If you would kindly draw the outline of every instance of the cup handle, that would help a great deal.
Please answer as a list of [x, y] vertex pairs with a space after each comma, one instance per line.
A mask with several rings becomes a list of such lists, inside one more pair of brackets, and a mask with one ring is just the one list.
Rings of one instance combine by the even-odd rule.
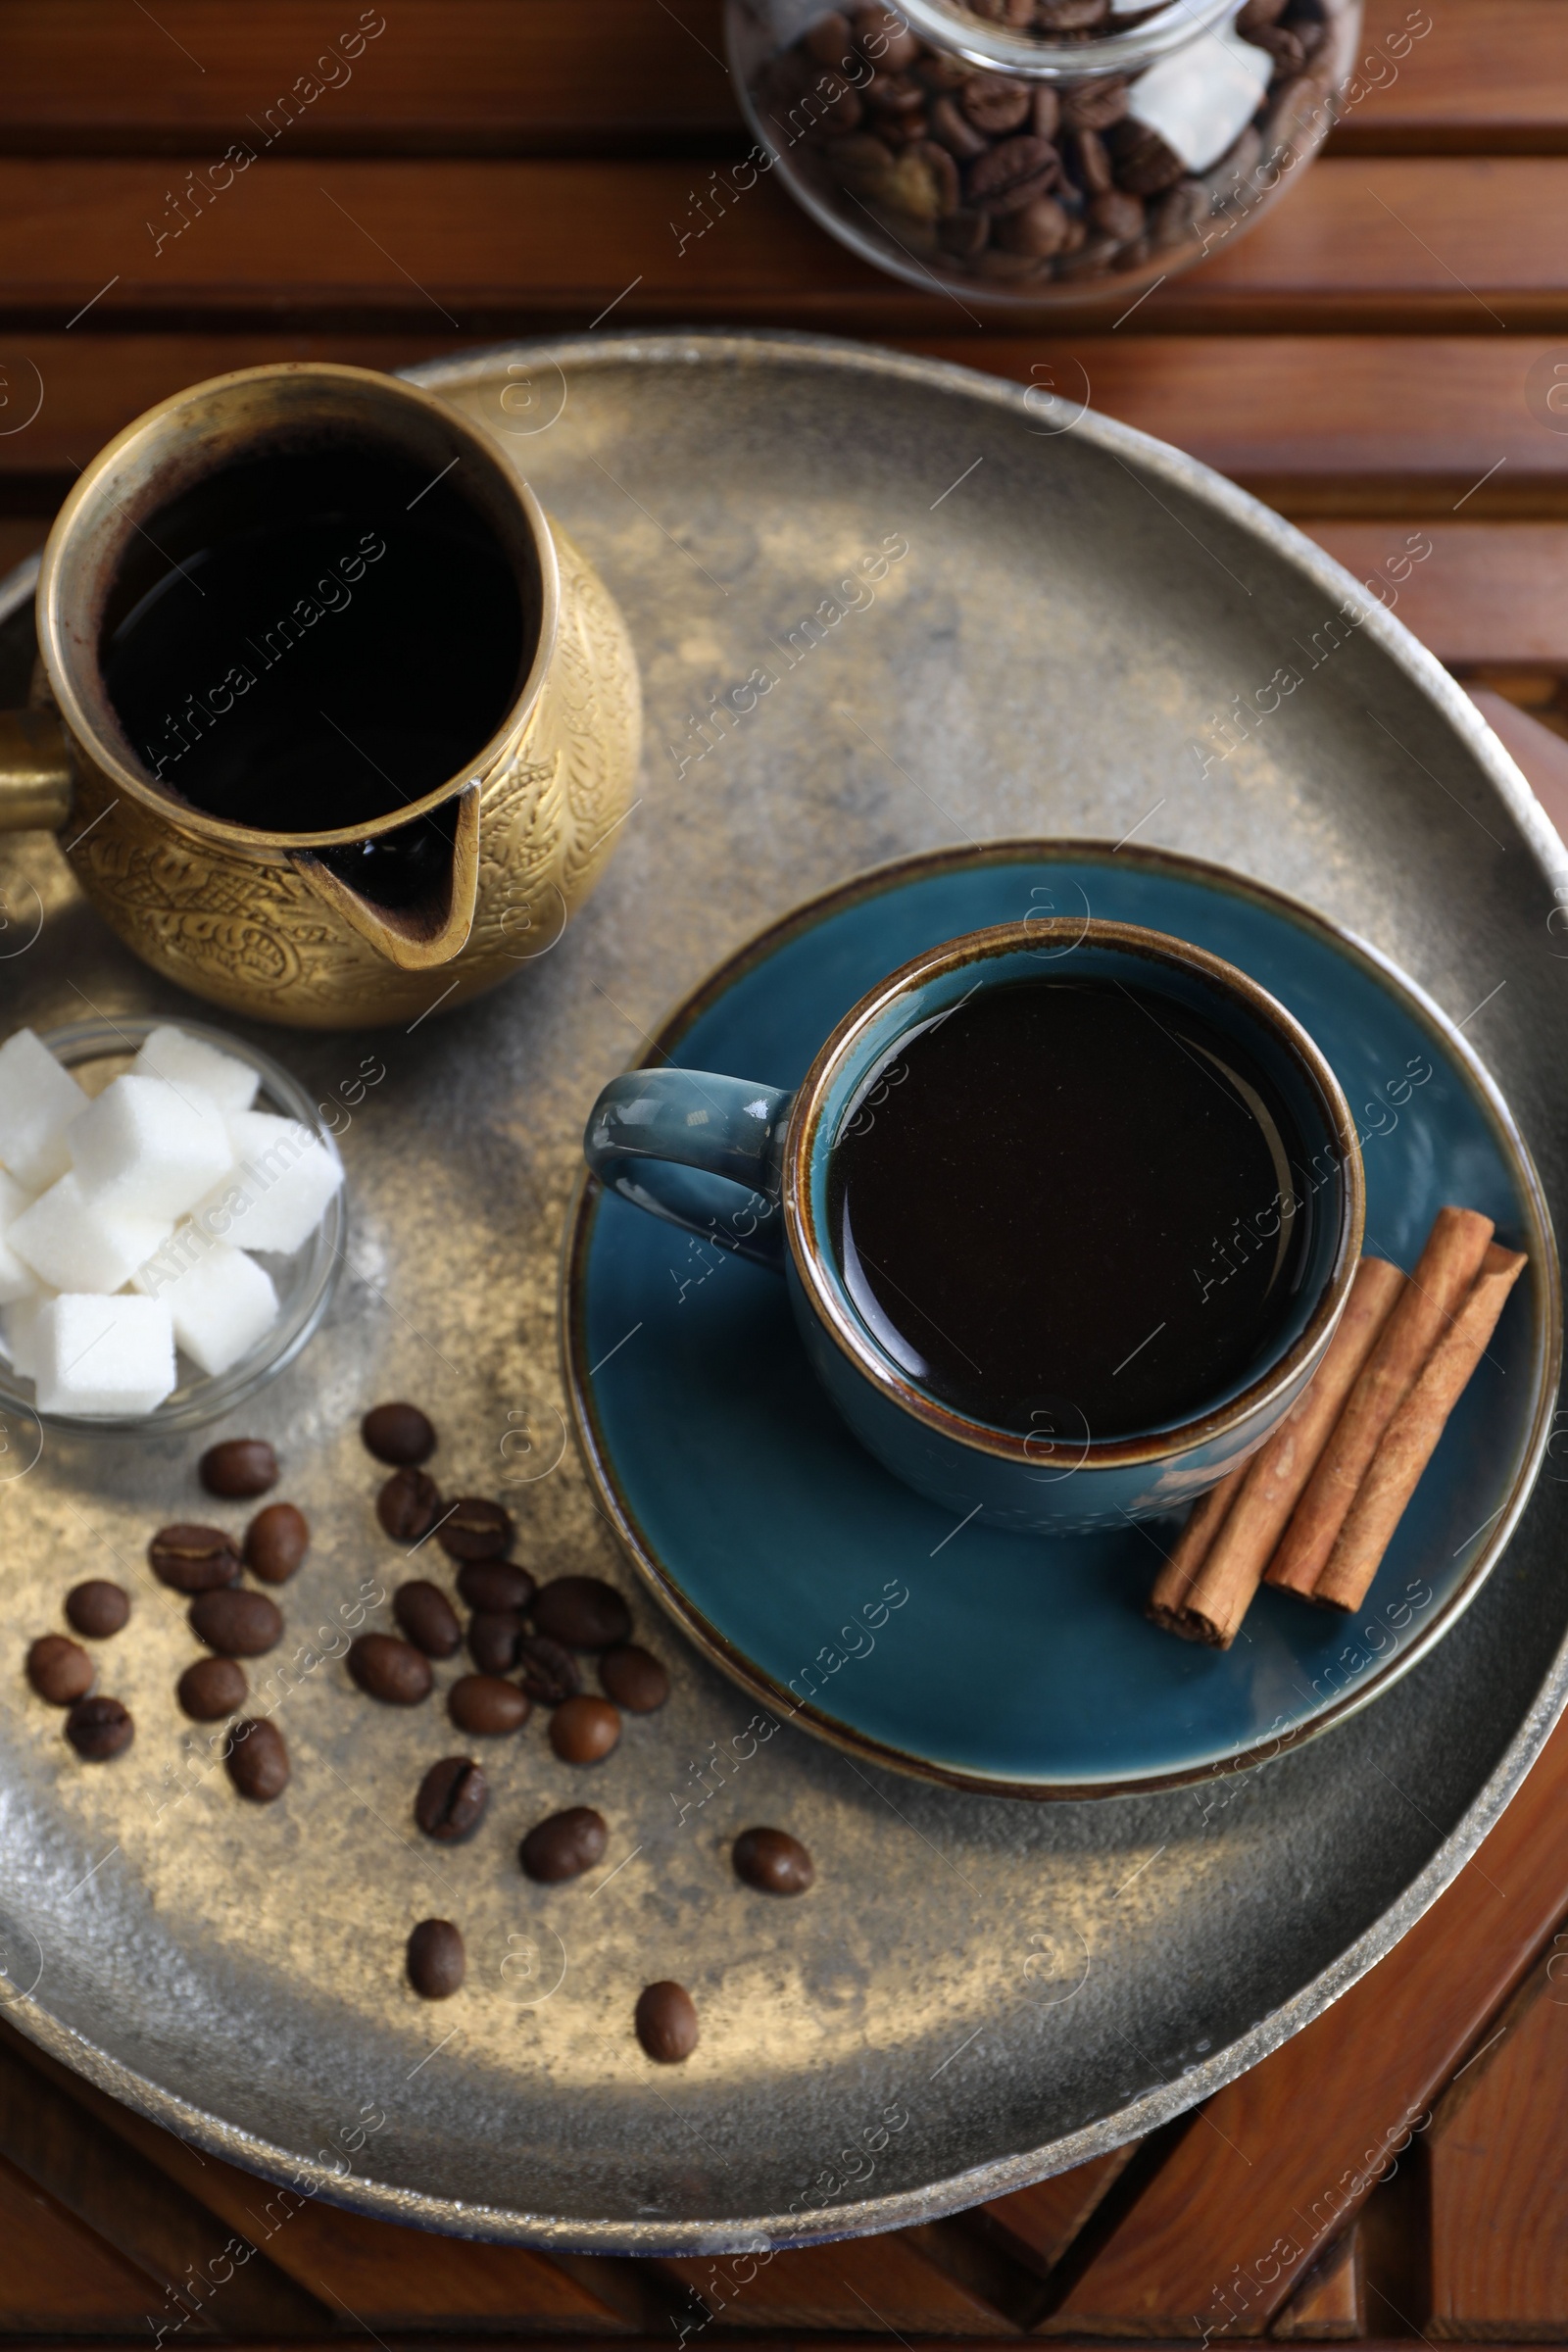
[[778, 1269], [784, 1260], [780, 1210], [782, 1147], [794, 1094], [728, 1076], [666, 1067], [626, 1072], [603, 1089], [586, 1125], [583, 1148], [590, 1168], [608, 1188], [651, 1213], [728, 1250]]
[[24, 710], [0, 712], [0, 834], [37, 829], [58, 830], [65, 825], [72, 808], [74, 781], [66, 735], [61, 723], [48, 712]]

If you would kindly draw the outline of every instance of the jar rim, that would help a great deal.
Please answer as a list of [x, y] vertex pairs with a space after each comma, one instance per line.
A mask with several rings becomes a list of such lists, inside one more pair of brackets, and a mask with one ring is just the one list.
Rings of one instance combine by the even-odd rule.
[[956, 0], [896, 0], [896, 11], [917, 34], [978, 69], [998, 71], [1025, 79], [1082, 78], [1137, 70], [1209, 32], [1238, 10], [1242, 0], [1168, 0], [1136, 25], [1074, 43], [1054, 42], [985, 22]]

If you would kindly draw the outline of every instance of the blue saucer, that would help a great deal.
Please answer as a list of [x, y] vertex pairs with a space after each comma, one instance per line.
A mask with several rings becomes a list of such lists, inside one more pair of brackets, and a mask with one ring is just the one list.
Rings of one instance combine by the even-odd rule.
[[575, 1208], [565, 1271], [567, 1374], [579, 1434], [603, 1505], [655, 1592], [702, 1646], [767, 1705], [872, 1760], [993, 1792], [1065, 1797], [1176, 1785], [1277, 1752], [1387, 1689], [1452, 1624], [1501, 1554], [1545, 1448], [1560, 1360], [1560, 1297], [1554, 1244], [1536, 1172], [1496, 1090], [1446, 1017], [1372, 951], [1278, 893], [1174, 854], [1084, 844], [1008, 843], [902, 860], [810, 903], [723, 965], [662, 1027], [656, 1044], [675, 1063], [791, 1087], [841, 1015], [882, 976], [935, 942], [1034, 911], [1129, 920], [1202, 945], [1250, 974], [1301, 1020], [1335, 1067], [1363, 1132], [1369, 1251], [1413, 1264], [1437, 1208], [1447, 1200], [1482, 1209], [1532, 1261], [1428, 1469], [1362, 1609], [1348, 1619], [1264, 1589], [1230, 1652], [1212, 1653], [1154, 1629], [1141, 1612], [1174, 1523], [1048, 1541], [961, 1526], [894, 1480], [851, 1438], [809, 1373], [778, 1276], [689, 1238], [588, 1182]]

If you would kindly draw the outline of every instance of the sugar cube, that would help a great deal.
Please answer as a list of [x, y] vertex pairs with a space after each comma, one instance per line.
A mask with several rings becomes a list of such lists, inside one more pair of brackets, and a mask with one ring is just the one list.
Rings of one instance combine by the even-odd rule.
[[131, 1295], [113, 1297], [66, 1295], [46, 1301], [37, 1314], [34, 1337], [36, 1396], [39, 1410], [87, 1417], [131, 1417], [148, 1414], [174, 1389], [176, 1376], [172, 1313], [168, 1301]]
[[193, 1212], [198, 1222], [243, 1250], [288, 1253], [298, 1250], [316, 1229], [343, 1180], [342, 1165], [321, 1141], [299, 1122], [250, 1110], [226, 1122], [235, 1164]]
[[47, 1287], [75, 1294], [118, 1291], [168, 1238], [172, 1220], [133, 1215], [86, 1195], [75, 1171], [68, 1171], [16, 1218], [5, 1235], [8, 1247]]
[[233, 1155], [221, 1115], [210, 1099], [189, 1083], [177, 1088], [159, 1078], [129, 1074], [115, 1079], [74, 1123], [69, 1136], [71, 1158], [84, 1194], [117, 1211], [164, 1220], [166, 1226], [194, 1205], [231, 1163]]
[[30, 1196], [12, 1178], [0, 1169], [0, 1306], [35, 1295], [39, 1285], [31, 1269], [10, 1249], [7, 1238], [9, 1228], [29, 1204]]
[[165, 1025], [152, 1031], [137, 1054], [130, 1074], [160, 1078], [182, 1091], [193, 1087], [209, 1098], [225, 1117], [250, 1109], [260, 1086], [260, 1074], [246, 1062], [174, 1026]]
[[169, 1301], [176, 1345], [207, 1374], [217, 1377], [249, 1351], [277, 1318], [279, 1300], [268, 1273], [244, 1252], [187, 1223], [180, 1226], [157, 1255], [134, 1275], [137, 1292]]
[[66, 1172], [71, 1163], [65, 1131], [89, 1104], [84, 1091], [29, 1028], [16, 1031], [0, 1050], [0, 1162], [24, 1188], [36, 1193]]
[[14, 1372], [29, 1379], [35, 1376], [35, 1330], [37, 1317], [43, 1305], [57, 1294], [41, 1291], [31, 1297], [15, 1300], [0, 1307], [0, 1341]]

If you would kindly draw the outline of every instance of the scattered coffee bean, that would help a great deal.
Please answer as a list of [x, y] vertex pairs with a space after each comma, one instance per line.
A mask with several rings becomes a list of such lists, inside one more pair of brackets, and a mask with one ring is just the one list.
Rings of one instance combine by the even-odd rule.
[[618, 1742], [622, 1723], [617, 1709], [609, 1700], [589, 1694], [578, 1694], [564, 1701], [552, 1714], [549, 1736], [553, 1751], [564, 1761], [575, 1764], [595, 1763], [603, 1759]]
[[488, 1673], [462, 1676], [449, 1690], [447, 1703], [449, 1716], [457, 1727], [477, 1737], [495, 1737], [513, 1733], [520, 1728], [530, 1712], [530, 1698], [514, 1683]]
[[608, 1840], [608, 1825], [596, 1810], [578, 1805], [551, 1816], [531, 1829], [520, 1841], [519, 1858], [524, 1874], [538, 1883], [553, 1884], [571, 1880], [597, 1864], [603, 1858]]
[[464, 1842], [476, 1832], [488, 1804], [489, 1785], [482, 1768], [470, 1758], [446, 1758], [430, 1767], [420, 1784], [414, 1806], [416, 1824], [426, 1836], [445, 1843]]
[[290, 1779], [290, 1762], [282, 1735], [270, 1719], [245, 1719], [235, 1725], [225, 1753], [226, 1770], [238, 1794], [256, 1803], [273, 1802], [282, 1793]]
[[176, 1697], [184, 1713], [197, 1722], [215, 1721], [237, 1712], [248, 1695], [248, 1681], [241, 1666], [233, 1659], [215, 1655], [198, 1659], [183, 1671], [176, 1686]]
[[410, 1467], [399, 1470], [384, 1483], [376, 1499], [376, 1515], [384, 1532], [395, 1541], [412, 1544], [423, 1539], [435, 1523], [442, 1508], [440, 1494], [432, 1480], [420, 1469]]
[[573, 1649], [591, 1651], [618, 1645], [628, 1642], [632, 1629], [630, 1612], [620, 1592], [604, 1581], [584, 1576], [564, 1576], [546, 1583], [535, 1595], [531, 1611], [537, 1632]]
[[423, 1998], [435, 2000], [449, 1998], [462, 1987], [466, 1972], [466, 1953], [463, 1936], [453, 1922], [429, 1918], [417, 1924], [409, 1935], [406, 1956], [407, 1975], [413, 1989]]
[[520, 1613], [505, 1611], [481, 1611], [470, 1617], [466, 1638], [467, 1647], [474, 1664], [482, 1674], [504, 1675], [514, 1667], [524, 1633], [524, 1623]]
[[210, 1448], [201, 1458], [198, 1471], [202, 1483], [209, 1493], [226, 1498], [243, 1498], [261, 1494], [276, 1483], [280, 1470], [273, 1447], [264, 1440], [240, 1439], [223, 1442]]
[[604, 1691], [625, 1711], [642, 1714], [655, 1711], [664, 1703], [669, 1691], [668, 1672], [658, 1658], [637, 1644], [625, 1644], [605, 1652], [600, 1658], [598, 1671]]
[[760, 1891], [782, 1896], [801, 1894], [814, 1884], [814, 1865], [808, 1848], [791, 1835], [772, 1828], [759, 1827], [746, 1830], [736, 1838], [732, 1850], [733, 1868], [742, 1881]]
[[413, 1705], [428, 1696], [432, 1684], [431, 1668], [423, 1653], [409, 1642], [385, 1634], [371, 1633], [357, 1637], [347, 1651], [346, 1663], [353, 1681], [368, 1695], [387, 1704]]
[[462, 1629], [456, 1613], [444, 1592], [432, 1582], [416, 1580], [399, 1585], [393, 1595], [393, 1614], [401, 1630], [427, 1657], [444, 1658], [454, 1655], [462, 1645]]
[[95, 1679], [96, 1668], [89, 1654], [67, 1636], [50, 1634], [34, 1641], [27, 1651], [26, 1676], [34, 1691], [52, 1705], [70, 1706], [84, 1696]]
[[519, 1644], [515, 1661], [522, 1689], [531, 1699], [542, 1705], [556, 1706], [576, 1693], [580, 1687], [580, 1677], [574, 1658], [561, 1643], [542, 1636], [524, 1638]]
[[310, 1529], [304, 1514], [292, 1503], [280, 1502], [268, 1506], [255, 1516], [246, 1532], [243, 1552], [244, 1563], [256, 1577], [269, 1584], [279, 1585], [288, 1581], [301, 1565], [309, 1548]]
[[437, 1446], [436, 1432], [427, 1417], [415, 1404], [399, 1401], [380, 1404], [367, 1413], [362, 1422], [362, 1439], [368, 1450], [380, 1461], [398, 1467], [418, 1466], [427, 1460]]
[[127, 1748], [134, 1738], [134, 1726], [130, 1713], [120, 1700], [108, 1695], [80, 1697], [72, 1707], [65, 1724], [66, 1737], [84, 1760], [108, 1760]]
[[467, 1560], [460, 1567], [457, 1577], [458, 1591], [471, 1610], [520, 1612], [527, 1608], [537, 1588], [535, 1579], [523, 1568], [503, 1560]]
[[660, 2063], [678, 2063], [688, 2058], [700, 2040], [696, 2009], [686, 1988], [671, 1981], [662, 1981], [647, 1986], [640, 1995], [635, 2009], [635, 2027], [638, 2039], [649, 2057]]
[[284, 1620], [275, 1603], [263, 1593], [239, 1588], [205, 1592], [192, 1601], [187, 1617], [192, 1631], [207, 1647], [225, 1656], [252, 1657], [267, 1653], [283, 1638]]
[[194, 1593], [233, 1585], [240, 1580], [241, 1564], [233, 1539], [223, 1530], [200, 1525], [180, 1523], [159, 1530], [148, 1545], [149, 1564], [160, 1581], [177, 1592]]
[[74, 1587], [66, 1596], [65, 1613], [74, 1630], [87, 1638], [97, 1640], [109, 1639], [124, 1627], [130, 1614], [130, 1600], [123, 1589], [109, 1580], [89, 1579]]
[[452, 1558], [462, 1561], [499, 1560], [512, 1545], [514, 1531], [511, 1517], [501, 1505], [482, 1498], [466, 1497], [457, 1499], [442, 1520], [436, 1540]]

